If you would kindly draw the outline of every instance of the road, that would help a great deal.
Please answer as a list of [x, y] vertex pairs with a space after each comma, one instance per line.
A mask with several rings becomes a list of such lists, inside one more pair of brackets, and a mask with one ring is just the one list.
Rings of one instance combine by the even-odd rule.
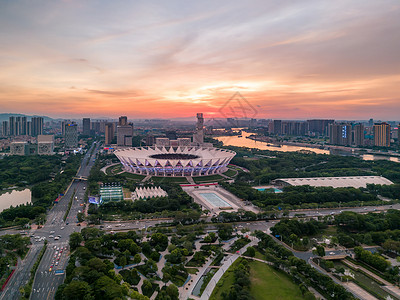
[[[46, 224], [41, 228], [30, 232], [32, 245], [30, 250], [25, 258], [18, 266], [6, 287], [0, 296], [0, 300], [7, 299], [19, 299], [21, 296], [18, 288], [23, 286], [28, 282], [30, 275], [30, 271], [37, 259], [40, 251], [44, 245], [44, 238], [48, 241], [47, 249], [43, 257], [36, 273], [31, 295], [31, 299], [53, 299], [56, 291], [58, 287], [64, 280], [65, 275], [55, 275], [55, 270], [64, 270], [68, 260], [68, 250], [69, 236], [72, 232], [81, 230], [81, 227], [77, 226], [77, 213], [82, 209], [83, 199], [86, 187], [86, 181], [74, 180], [65, 195], [60, 199], [59, 203], [54, 205], [48, 213]], [[80, 168], [77, 173], [77, 177], [89, 177], [90, 169], [93, 167], [97, 153], [99, 149], [99, 144], [93, 144], [91, 149], [86, 154], [82, 160]], [[77, 200], [74, 200], [65, 223], [63, 220], [64, 215], [67, 210], [71, 196], [77, 196]], [[62, 246], [64, 248], [59, 257], [59, 250], [54, 258], [57, 248], [61, 249]], [[2, 231], [0, 234], [9, 234], [16, 230], [10, 231]], [[59, 239], [53, 239], [59, 235]], [[96, 150], [91, 154], [92, 149]], [[52, 264], [53, 268], [49, 271]]]
[[[72, 232], [80, 232], [81, 228], [78, 224], [77, 213], [83, 209], [84, 197], [87, 185], [86, 181], [74, 180], [62, 200], [56, 204], [48, 216], [46, 225], [35, 233], [35, 235], [48, 237], [48, 247], [38, 268], [35, 278], [30, 299], [34, 300], [53, 299], [57, 290], [58, 286], [62, 284], [65, 278], [65, 274], [59, 272], [64, 271], [68, 263], [69, 247], [69, 237]], [[93, 145], [83, 159], [79, 170], [76, 177], [82, 177], [87, 178], [94, 164], [99, 145]], [[71, 208], [65, 222], [63, 219], [71, 197], [73, 197]], [[93, 154], [90, 153], [95, 146]], [[56, 236], [60, 239], [55, 240]]]

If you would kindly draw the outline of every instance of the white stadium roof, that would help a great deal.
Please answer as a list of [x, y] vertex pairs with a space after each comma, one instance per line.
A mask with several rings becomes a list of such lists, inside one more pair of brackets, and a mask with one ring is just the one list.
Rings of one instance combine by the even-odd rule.
[[369, 184], [391, 185], [393, 182], [381, 176], [351, 176], [347, 177], [325, 177], [303, 178], [290, 178], [276, 179], [275, 182], [277, 183], [281, 182], [285, 184], [293, 186], [297, 186], [308, 185], [318, 187], [332, 187], [336, 188], [343, 187], [351, 187], [358, 188], [362, 187], [365, 188]]

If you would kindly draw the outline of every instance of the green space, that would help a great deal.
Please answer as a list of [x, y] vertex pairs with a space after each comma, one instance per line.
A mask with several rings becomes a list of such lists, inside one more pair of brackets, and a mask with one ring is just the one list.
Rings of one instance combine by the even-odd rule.
[[125, 178], [129, 179], [136, 181], [140, 181], [142, 180], [146, 177], [145, 175], [135, 174], [127, 172], [125, 172], [121, 174], [118, 175], [120, 176], [127, 177]]
[[226, 176], [231, 177], [235, 176], [238, 172], [234, 170], [229, 168], [226, 172], [222, 173]]
[[18, 257], [23, 259], [29, 249], [28, 247], [30, 244], [30, 237], [23, 237], [18, 234], [13, 235], [6, 235], [0, 236], [0, 287], [2, 287], [8, 277], [11, 273], [13, 268], [16, 266]]
[[253, 261], [249, 263], [250, 269], [250, 278], [251, 284], [250, 289], [250, 293], [253, 298], [259, 300], [265, 299], [272, 300], [302, 300], [304, 297], [298, 285], [297, 286], [288, 275], [278, 270], [273, 269], [272, 267], [264, 263], [257, 261]]
[[223, 299], [222, 294], [226, 294], [234, 283], [235, 279], [233, 270], [239, 265], [242, 259], [237, 259], [228, 269], [221, 277], [209, 298], [211, 300], [216, 300]]
[[122, 171], [122, 167], [120, 163], [119, 165], [117, 165], [111, 166], [106, 169], [106, 173], [107, 175], [111, 175], [116, 174]]
[[185, 177], [160, 177], [152, 176], [150, 180], [149, 181], [154, 183], [157, 184], [165, 184], [172, 183], [183, 184], [187, 184], [188, 182]]
[[61, 167], [61, 156], [57, 155], [47, 156], [46, 155], [42, 156], [34, 155], [36, 156], [6, 156], [0, 159], [0, 190], [12, 186], [16, 186], [23, 187], [44, 181], [51, 179], [51, 174], [53, 176], [59, 172]]
[[[21, 205], [3, 210], [0, 214], [0, 227], [6, 227], [16, 225], [22, 226], [31, 222], [42, 223], [44, 222], [46, 217], [45, 213], [47, 208], [52, 205], [61, 192], [62, 194], [68, 186], [75, 175], [79, 167], [81, 159], [81, 155], [77, 154], [78, 155], [72, 155], [63, 160], [58, 156], [53, 157], [53, 159], [58, 159], [58, 163], [53, 163], [58, 166], [58, 173], [50, 180], [41, 181], [35, 184], [31, 187], [32, 197], [32, 204]], [[43, 172], [43, 176], [47, 176], [49, 179], [53, 169], [48, 167], [47, 173]], [[9, 161], [4, 158], [1, 162], [5, 160], [9, 163], [13, 163], [13, 160]]]
[[205, 176], [197, 177], [193, 177], [193, 179], [195, 182], [196, 183], [203, 183], [214, 182], [224, 180], [226, 179], [220, 175], [216, 174], [214, 175]]

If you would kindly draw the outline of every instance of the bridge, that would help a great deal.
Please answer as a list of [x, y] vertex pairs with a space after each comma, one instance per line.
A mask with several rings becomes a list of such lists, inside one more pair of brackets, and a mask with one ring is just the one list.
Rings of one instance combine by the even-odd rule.
[[72, 178], [75, 180], [82, 180], [87, 181], [88, 180], [87, 177], [83, 176], [76, 176]]

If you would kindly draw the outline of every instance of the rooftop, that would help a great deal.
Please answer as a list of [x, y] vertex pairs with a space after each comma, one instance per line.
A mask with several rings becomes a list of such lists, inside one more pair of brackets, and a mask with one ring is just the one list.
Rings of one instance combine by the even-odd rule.
[[287, 178], [277, 179], [274, 181], [278, 184], [281, 183], [289, 185], [294, 186], [308, 185], [318, 187], [332, 187], [336, 188], [343, 187], [350, 187], [359, 188], [361, 187], [366, 188], [367, 184], [371, 184], [390, 185], [394, 183], [389, 180], [381, 176], [350, 176], [348, 177], [324, 177], [302, 178]]

